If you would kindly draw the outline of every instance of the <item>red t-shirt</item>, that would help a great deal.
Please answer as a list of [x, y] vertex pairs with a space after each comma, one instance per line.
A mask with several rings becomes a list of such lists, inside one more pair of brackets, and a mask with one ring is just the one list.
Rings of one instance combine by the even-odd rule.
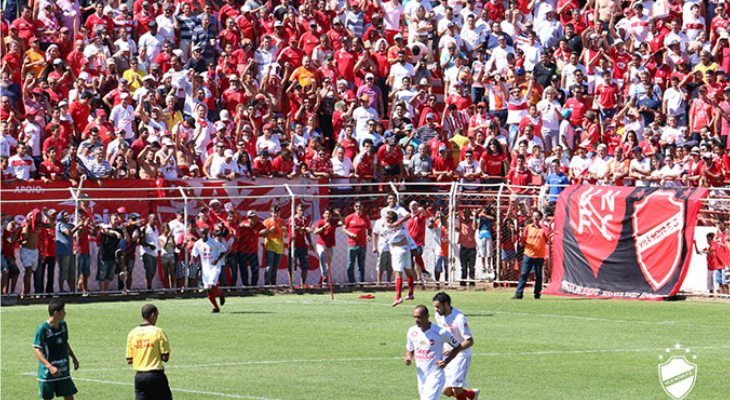
[[249, 254], [253, 254], [258, 253], [259, 237], [259, 232], [265, 228], [261, 222], [258, 221], [250, 227], [239, 227], [237, 230], [237, 234], [240, 238], [238, 244], [238, 252]]
[[[296, 230], [292, 234], [291, 229], [291, 219], [287, 222], [287, 226], [289, 229], [290, 235], [294, 240], [294, 247], [297, 248], [306, 247], [307, 245], [305, 232]], [[309, 219], [305, 217], [301, 218], [295, 215], [294, 220], [294, 224], [295, 228], [304, 228], [309, 227], [310, 223]]]
[[424, 246], [425, 242], [426, 216], [422, 213], [415, 213], [407, 222], [409, 236], [410, 235], [414, 240], [417, 246]]
[[[317, 244], [322, 245], [328, 247], [334, 247], [336, 244], [336, 238], [335, 233], [337, 228], [338, 220], [333, 218], [330, 223], [321, 233], [317, 235]], [[315, 226], [315, 230], [320, 229], [326, 225], [325, 219], [322, 219], [317, 222]]]
[[482, 153], [481, 159], [485, 161], [484, 171], [487, 175], [496, 176], [503, 176], [503, 167], [504, 163], [507, 159], [507, 155], [503, 152], [502, 154], [493, 155], [486, 151]]
[[359, 216], [356, 212], [346, 217], [344, 223], [344, 227], [350, 232], [356, 235], [355, 239], [348, 236], [347, 242], [348, 246], [367, 246], [367, 232], [372, 231], [371, 223], [367, 216]]
[[398, 147], [396, 147], [392, 150], [388, 150], [389, 146], [385, 145], [378, 148], [377, 156], [384, 166], [395, 166], [399, 165], [403, 158], [403, 154], [402, 150]]
[[[510, 170], [508, 174], [508, 181], [510, 185], [519, 186], [527, 186], [531, 185], [532, 181], [532, 172], [528, 169], [526, 167], [524, 171], [519, 171], [515, 169]], [[514, 188], [513, 191], [517, 193], [521, 193], [526, 191], [528, 189], [522, 188]]]
[[597, 103], [603, 107], [607, 109], [615, 108], [619, 92], [619, 90], [615, 83], [606, 84], [602, 83], [597, 86], [595, 90], [595, 95], [597, 99]]

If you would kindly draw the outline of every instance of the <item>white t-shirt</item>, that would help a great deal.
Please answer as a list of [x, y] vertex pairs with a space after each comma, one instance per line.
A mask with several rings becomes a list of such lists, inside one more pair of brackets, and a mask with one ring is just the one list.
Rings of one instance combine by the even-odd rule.
[[389, 240], [388, 233], [383, 228], [384, 219], [382, 218], [377, 220], [373, 226], [373, 234], [378, 236], [377, 245], [377, 249], [379, 253], [388, 252], [390, 251], [389, 244]]
[[399, 3], [395, 5], [389, 2], [383, 4], [384, 15], [383, 16], [383, 25], [385, 30], [394, 31], [400, 31], [400, 23], [402, 15], [405, 13], [405, 9], [403, 5]]
[[[452, 307], [452, 312], [447, 316], [443, 316], [437, 313], [436, 314], [436, 323], [441, 327], [451, 332], [452, 336], [459, 342], [461, 343], [473, 337], [472, 335], [465, 316], [460, 310]], [[471, 355], [471, 347], [462, 351], [457, 357]]]
[[589, 169], [589, 172], [596, 175], [598, 178], [598, 184], [604, 184], [603, 178], [604, 178], [608, 170], [608, 164], [611, 158], [610, 156], [606, 156], [606, 157], [602, 159], [598, 156], [595, 156], [593, 160]]
[[216, 178], [218, 174], [227, 175], [233, 172], [233, 173], [240, 174], [239, 166], [238, 166], [237, 162], [233, 159], [227, 162], [226, 161], [225, 157], [216, 157], [212, 162], [210, 168], [210, 173], [211, 177]]
[[419, 383], [428, 381], [426, 379], [443, 379], [444, 373], [443, 369], [439, 368], [436, 362], [443, 360], [443, 348], [445, 344], [455, 347], [459, 346], [460, 342], [452, 335], [450, 331], [439, 326], [431, 322], [431, 326], [425, 331], [421, 330], [418, 326], [413, 326], [408, 330], [407, 339], [407, 350], [414, 352], [415, 363], [418, 371]]
[[584, 159], [577, 155], [571, 159], [570, 165], [570, 169], [573, 177], [580, 177], [584, 175], [588, 172], [590, 168], [592, 163], [592, 159], [587, 157]]
[[[647, 173], [651, 172], [651, 162], [648, 157], [644, 157], [642, 161], [638, 161], [637, 159], [632, 159], [629, 166], [630, 170], [639, 170]], [[649, 181], [642, 179], [635, 179], [635, 186], [639, 187], [640, 186], [649, 186]]]
[[140, 250], [139, 252], [140, 256], [146, 254], [152, 256], [157, 256], [159, 247], [160, 247], [158, 242], [159, 234], [156, 226], [151, 228], [146, 224], [142, 229], [142, 234], [143, 232], [145, 242], [154, 246], [154, 249], [141, 245], [138, 246]]
[[550, 101], [546, 99], [539, 101], [536, 107], [538, 111], [541, 115], [543, 123], [543, 132], [546, 129], [552, 131], [558, 131], [560, 127], [560, 123], [561, 121], [555, 110], [559, 113], [563, 110], [560, 104], [557, 100]]
[[355, 136], [359, 138], [363, 134], [367, 132], [367, 124], [370, 119], [378, 120], [378, 115], [376, 111], [372, 108], [358, 107], [353, 112], [352, 116], [356, 123], [355, 132]]
[[22, 140], [31, 147], [31, 152], [30, 152], [33, 157], [37, 157], [41, 156], [42, 151], [41, 136], [41, 129], [37, 124], [24, 121], [22, 124]]
[[11, 147], [17, 147], [18, 143], [12, 136], [8, 135], [0, 135], [0, 156], [5, 156], [10, 157], [10, 151]]
[[393, 78], [391, 87], [391, 91], [397, 91], [401, 88], [402, 84], [402, 79], [407, 76], [409, 77], [413, 77], [415, 72], [413, 65], [406, 62], [406, 63], [402, 65], [398, 63], [393, 64], [390, 69], [390, 74]]
[[[341, 161], [336, 157], [332, 157], [331, 161], [333, 168], [333, 172], [335, 176], [344, 176], [348, 175], [354, 171], [354, 167], [352, 162], [350, 158], [346, 157]], [[330, 183], [335, 184], [343, 184], [344, 186], [337, 187], [337, 189], [348, 189], [352, 186], [349, 186], [350, 180], [349, 178], [340, 179], [333, 177]]]
[[257, 140], [256, 144], [256, 148], [257, 154], [261, 154], [262, 149], [267, 149], [270, 155], [274, 155], [281, 152], [281, 147], [280, 142], [278, 138], [272, 135], [270, 139], [266, 139], [262, 134]]
[[220, 267], [225, 260], [221, 259], [218, 264], [213, 264], [226, 250], [225, 246], [212, 237], [209, 237], [207, 241], [200, 239], [194, 243], [191, 255], [194, 257], [200, 257], [201, 267], [205, 269]]
[[31, 173], [36, 171], [35, 163], [31, 157], [27, 154], [22, 158], [17, 154], [9, 158], [9, 165], [18, 180], [22, 180], [26, 181], [31, 178]]
[[123, 129], [125, 133], [124, 139], [135, 139], [135, 134], [133, 128], [133, 124], [135, 120], [133, 107], [129, 105], [125, 108], [121, 103], [113, 107], [109, 119], [114, 125], [116, 131], [118, 132]]
[[[466, 160], [460, 161], [456, 169], [457, 173], [467, 174], [471, 174], [480, 171], [479, 162], [473, 159], [471, 163]], [[467, 180], [462, 178], [460, 183], [465, 185], [464, 187], [468, 189], [473, 189], [477, 186], [468, 186], [468, 184], [479, 184], [480, 180], [479, 178], [472, 180]]]

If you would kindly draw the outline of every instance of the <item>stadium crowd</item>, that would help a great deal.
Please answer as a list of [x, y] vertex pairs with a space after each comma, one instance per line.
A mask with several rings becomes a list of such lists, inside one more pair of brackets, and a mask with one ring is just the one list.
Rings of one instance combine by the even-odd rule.
[[[568, 183], [722, 187], [730, 171], [730, 156], [725, 152], [730, 125], [730, 33], [730, 9], [724, 0], [596, 1], [560, 0], [406, 0], [376, 0], [168, 1], [8, 0], [3, 2], [0, 83], [0, 155], [3, 183], [64, 180], [75, 186], [83, 180], [132, 179], [176, 180], [197, 177], [226, 180], [297, 176], [344, 185], [356, 181], [459, 181], [468, 189], [478, 189], [478, 184], [509, 183], [516, 192], [547, 184], [553, 197]], [[60, 229], [64, 236], [95, 229], [81, 220], [75, 227]], [[44, 259], [64, 256], [46, 245]], [[5, 242], [13, 237], [13, 226], [4, 230]]]

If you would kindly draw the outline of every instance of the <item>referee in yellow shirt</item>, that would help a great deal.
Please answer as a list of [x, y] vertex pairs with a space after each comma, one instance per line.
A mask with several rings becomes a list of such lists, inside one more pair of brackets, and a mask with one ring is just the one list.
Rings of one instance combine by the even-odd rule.
[[159, 313], [158, 309], [153, 304], [147, 304], [142, 307], [143, 324], [135, 328], [128, 334], [126, 355], [128, 364], [132, 364], [136, 372], [135, 381], [135, 400], [163, 400], [172, 399], [168, 381], [164, 371], [163, 362], [169, 361], [170, 351], [169, 340], [162, 329], [155, 326]]

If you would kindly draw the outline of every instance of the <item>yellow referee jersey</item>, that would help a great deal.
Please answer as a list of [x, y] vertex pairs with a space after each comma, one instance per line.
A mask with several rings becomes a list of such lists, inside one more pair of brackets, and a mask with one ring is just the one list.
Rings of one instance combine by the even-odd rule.
[[153, 325], [140, 325], [132, 330], [128, 335], [126, 357], [133, 359], [133, 367], [135, 371], [142, 372], [160, 370], [164, 370], [162, 359], [162, 355], [170, 353], [169, 341], [163, 330]]

